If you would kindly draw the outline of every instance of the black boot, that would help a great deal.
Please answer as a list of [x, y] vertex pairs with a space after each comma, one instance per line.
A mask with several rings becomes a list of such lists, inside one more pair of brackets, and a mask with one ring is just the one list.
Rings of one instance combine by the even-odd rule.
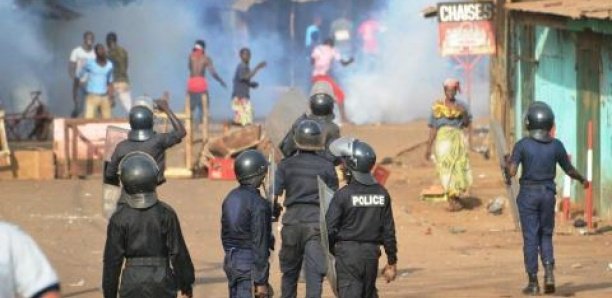
[[538, 281], [537, 276], [537, 274], [528, 274], [529, 281], [527, 286], [522, 290], [523, 294], [533, 296], [539, 295], [540, 290]]
[[545, 273], [544, 276], [544, 293], [546, 294], [550, 294], [555, 292], [555, 287], [554, 272], [554, 264], [550, 263], [546, 263], [548, 264], [544, 264]]

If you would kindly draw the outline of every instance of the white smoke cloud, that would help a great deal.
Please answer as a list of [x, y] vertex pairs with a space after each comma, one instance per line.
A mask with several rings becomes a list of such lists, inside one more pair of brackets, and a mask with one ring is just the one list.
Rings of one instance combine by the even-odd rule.
[[30, 92], [37, 90], [45, 90], [44, 78], [38, 73], [45, 73], [46, 67], [51, 61], [52, 57], [45, 49], [44, 44], [41, 40], [43, 35], [40, 30], [40, 24], [36, 18], [20, 10], [10, 1], [0, 1], [0, 54], [0, 68], [4, 74], [0, 82], [0, 105], [9, 111], [20, 111], [24, 109], [31, 99]]
[[[68, 115], [72, 109], [71, 82], [67, 72], [68, 60], [71, 50], [81, 44], [83, 33], [89, 30], [95, 33], [95, 42], [105, 44], [106, 33], [113, 31], [118, 34], [118, 43], [129, 52], [129, 73], [133, 98], [146, 94], [155, 97], [160, 96], [165, 90], [171, 93], [171, 106], [178, 111], [184, 107], [188, 70], [187, 66], [188, 56], [195, 41], [200, 38], [207, 42], [207, 51], [214, 60], [217, 71], [228, 85], [228, 89], [223, 89], [209, 76], [211, 99], [211, 117], [216, 118], [227, 118], [231, 113], [230, 107], [231, 83], [235, 68], [239, 62], [238, 49], [249, 45], [253, 53], [253, 63], [268, 59], [268, 66], [255, 78], [273, 85], [279, 67], [273, 63], [280, 54], [274, 45], [279, 40], [274, 31], [252, 40], [237, 40], [230, 30], [231, 11], [217, 8], [225, 6], [223, 1], [201, 1], [195, 0], [173, 1], [158, 0], [136, 1], [126, 4], [108, 5], [100, 1], [79, 1], [66, 1], [82, 16], [70, 21], [44, 19], [13, 7], [9, 1], [0, 1], [0, 48], [3, 53], [14, 53], [11, 57], [0, 58], [0, 62], [11, 65], [9, 70], [12, 75], [27, 75], [28, 79], [20, 80], [13, 86], [0, 81], [0, 89], [10, 90], [19, 89], [30, 89], [31, 82], [41, 81], [40, 85], [47, 86], [51, 110], [57, 115]], [[208, 19], [207, 9], [214, 7], [222, 12], [223, 18]], [[122, 115], [121, 107], [115, 107], [115, 113]], [[13, 98], [13, 102], [24, 102], [22, 98]], [[259, 115], [268, 109], [261, 108]], [[258, 89], [252, 92], [257, 95]], [[269, 100], [263, 102], [271, 104]]]
[[[7, 75], [0, 82], [0, 98], [9, 109], [18, 110], [29, 102], [28, 90], [44, 90], [52, 112], [60, 116], [69, 114], [72, 109], [71, 83], [67, 70], [70, 51], [82, 43], [82, 34], [88, 30], [94, 31], [97, 42], [103, 42], [107, 33], [113, 31], [118, 34], [119, 44], [129, 52], [130, 58], [129, 72], [133, 98], [142, 95], [158, 96], [169, 90], [172, 99], [171, 106], [177, 110], [183, 108], [187, 75], [187, 58], [195, 39], [204, 39], [207, 43], [207, 50], [214, 59], [216, 68], [228, 84], [228, 89], [224, 90], [211, 79], [211, 117], [216, 118], [228, 118], [231, 114], [230, 106], [231, 84], [234, 70], [239, 61], [237, 50], [244, 46], [252, 47], [253, 63], [268, 60], [268, 67], [259, 73], [256, 80], [262, 83], [260, 88], [251, 92], [256, 114], [263, 117], [272, 106], [277, 94], [268, 87], [281, 85], [289, 74], [287, 60], [283, 60], [289, 48], [287, 40], [282, 40], [277, 32], [257, 32], [256, 37], [237, 39], [230, 29], [231, 13], [229, 9], [222, 11], [223, 19], [212, 19], [206, 12], [210, 7], [227, 4], [221, 0], [200, 1], [196, 0], [169, 1], [161, 0], [135, 1], [127, 5], [107, 5], [94, 1], [71, 0], [65, 3], [71, 3], [82, 16], [72, 21], [46, 20], [13, 7], [11, 1], [0, 1], [0, 52], [9, 54], [0, 55], [0, 65]], [[388, 8], [382, 17], [388, 31], [382, 36], [383, 52], [379, 70], [373, 73], [359, 70], [359, 61], [345, 69], [349, 74], [342, 82], [347, 95], [347, 112], [356, 123], [381, 122], [401, 122], [427, 117], [430, 103], [441, 95], [441, 83], [446, 76], [462, 76], [449, 60], [440, 57], [437, 48], [437, 23], [435, 19], [425, 20], [418, 13], [425, 6], [435, 4], [429, 0], [389, 0]], [[487, 112], [487, 81], [482, 79], [475, 89], [472, 108], [477, 115]], [[328, 22], [338, 15], [338, 11], [324, 10], [322, 14], [329, 14]], [[304, 61], [304, 68], [308, 64], [301, 57], [294, 57], [295, 61]], [[260, 22], [272, 22], [264, 18]]]
[[[406, 1], [402, 0], [390, 0], [380, 19], [387, 30], [381, 36], [380, 42], [382, 47], [376, 71], [359, 70], [359, 59], [356, 66], [343, 82], [347, 95], [346, 105], [349, 116], [355, 123], [396, 122], [404, 122], [419, 118], [428, 118], [431, 103], [442, 96], [442, 82], [447, 77], [456, 77], [461, 80], [465, 90], [462, 73], [450, 59], [441, 57], [437, 48], [438, 41], [437, 22], [436, 18], [424, 19], [420, 14], [421, 9], [436, 3], [429, 0]], [[472, 111], [478, 115], [486, 114], [488, 107], [488, 75], [485, 70], [487, 65], [481, 61], [479, 76], [474, 75], [475, 84], [472, 94]], [[464, 95], [460, 94], [459, 98], [465, 99]]]

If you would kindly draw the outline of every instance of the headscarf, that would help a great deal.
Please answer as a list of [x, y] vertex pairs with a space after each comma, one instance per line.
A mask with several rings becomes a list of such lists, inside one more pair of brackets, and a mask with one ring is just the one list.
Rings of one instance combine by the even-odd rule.
[[460, 84], [459, 80], [453, 78], [449, 78], [445, 80], [443, 86], [445, 87], [454, 88], [459, 92], [461, 92]]

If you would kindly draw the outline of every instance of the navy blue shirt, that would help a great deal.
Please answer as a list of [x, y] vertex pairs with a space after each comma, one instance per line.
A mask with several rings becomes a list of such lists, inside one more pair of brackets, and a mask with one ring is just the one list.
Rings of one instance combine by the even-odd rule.
[[250, 99], [250, 80], [248, 79], [248, 75], [250, 72], [249, 65], [243, 62], [242, 62], [237, 66], [233, 80], [233, 90], [232, 97], [245, 98]]
[[272, 239], [271, 226], [271, 208], [267, 201], [260, 195], [259, 190], [251, 186], [241, 185], [230, 192], [223, 202], [222, 206], [221, 229], [221, 237], [223, 246], [225, 250], [235, 248], [252, 250], [254, 258], [253, 271], [253, 279], [255, 284], [265, 284], [268, 282], [269, 270], [269, 258]]
[[554, 180], [556, 175], [556, 164], [558, 163], [565, 172], [571, 171], [572, 167], [564, 147], [561, 141], [554, 139], [548, 143], [540, 142], [530, 137], [525, 137], [515, 144], [512, 154], [511, 161], [518, 166], [520, 163], [522, 166], [522, 174], [520, 180], [520, 185], [529, 184], [541, 184], [555, 186]]

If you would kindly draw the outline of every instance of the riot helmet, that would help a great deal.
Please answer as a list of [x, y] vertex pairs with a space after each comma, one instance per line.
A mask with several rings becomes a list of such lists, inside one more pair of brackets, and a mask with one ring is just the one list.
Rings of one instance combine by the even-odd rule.
[[552, 137], [550, 136], [550, 132], [554, 125], [554, 114], [551, 108], [545, 103], [540, 101], [536, 101], [529, 105], [526, 115], [524, 120], [526, 128], [529, 132], [529, 136], [538, 141], [543, 142], [548, 142], [552, 141]]
[[137, 141], [141, 142], [149, 139], [153, 136], [154, 132], [153, 127], [153, 114], [151, 110], [145, 106], [139, 105], [131, 108], [129, 115], [129, 122], [131, 129], [128, 135], [128, 139], [133, 141]]
[[261, 152], [255, 150], [248, 150], [239, 154], [235, 160], [234, 165], [234, 170], [236, 177], [240, 184], [253, 186], [257, 188], [260, 186], [267, 173], [268, 167], [268, 162]]
[[316, 116], [326, 117], [333, 116], [334, 103], [334, 99], [328, 94], [324, 93], [316, 93], [310, 97], [310, 105], [311, 113]]
[[299, 150], [308, 151], [317, 151], [325, 149], [325, 135], [320, 125], [316, 121], [308, 119], [303, 119], [298, 125], [294, 134], [294, 141], [296, 146]]
[[377, 183], [377, 182], [371, 172], [376, 162], [376, 154], [372, 147], [368, 144], [357, 139], [346, 137], [342, 137], [335, 140], [330, 144], [329, 150], [334, 156], [342, 159], [349, 172], [347, 174], [359, 182], [366, 185], [372, 185]]
[[119, 177], [124, 191], [127, 196], [127, 201], [130, 207], [140, 209], [149, 207], [153, 205], [157, 202], [157, 197], [155, 192], [157, 185], [159, 169], [156, 160], [145, 152], [136, 151], [128, 154], [122, 159], [119, 165]]

